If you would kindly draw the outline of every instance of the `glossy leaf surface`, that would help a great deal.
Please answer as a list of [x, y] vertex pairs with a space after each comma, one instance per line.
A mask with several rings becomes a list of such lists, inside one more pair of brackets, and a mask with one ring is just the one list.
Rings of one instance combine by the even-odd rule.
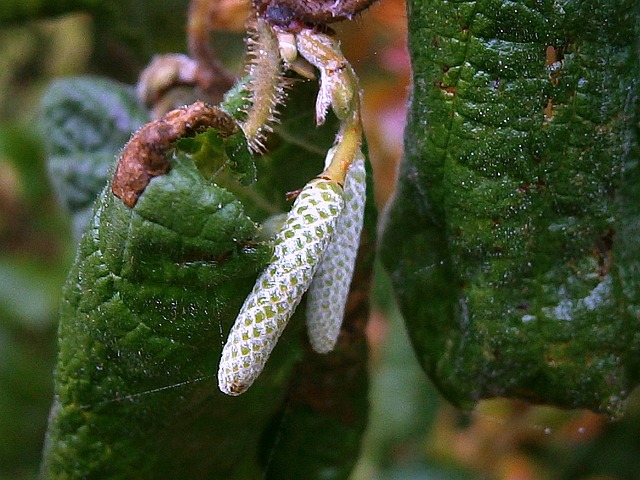
[[640, 291], [637, 205], [640, 198], [637, 179], [638, 157], [632, 134], [637, 94], [638, 62], [635, 43], [638, 33], [638, 6], [635, 1], [487, 1], [483, 2], [414, 0], [409, 3], [409, 27], [414, 76], [414, 91], [399, 187], [385, 232], [381, 256], [392, 278], [420, 362], [444, 395], [457, 406], [470, 407], [478, 399], [499, 396], [518, 397], [565, 407], [584, 407], [616, 414], [640, 375], [640, 330], [638, 326]]

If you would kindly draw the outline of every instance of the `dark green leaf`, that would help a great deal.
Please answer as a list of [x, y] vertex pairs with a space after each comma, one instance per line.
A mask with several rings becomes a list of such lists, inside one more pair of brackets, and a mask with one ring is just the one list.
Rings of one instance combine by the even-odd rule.
[[255, 183], [257, 174], [255, 162], [248, 148], [246, 138], [241, 133], [229, 137], [224, 140], [224, 146], [227, 157], [231, 163], [231, 169], [242, 184], [246, 186]]
[[[222, 442], [229, 430], [216, 428], [216, 423], [224, 424], [224, 418], [242, 414], [247, 402], [243, 397], [235, 403], [218, 392], [215, 380], [222, 332], [228, 330], [229, 323], [252, 284], [256, 274], [270, 257], [270, 248], [253, 243], [256, 228], [231, 193], [206, 183], [190, 161], [175, 157], [170, 173], [153, 180], [132, 210], [112, 195], [108, 186], [101, 195], [92, 224], [81, 244], [65, 290], [60, 330], [60, 355], [56, 378], [56, 399], [59, 409], [48, 433], [52, 443], [47, 457], [50, 478], [98, 476], [118, 479], [133, 468], [140, 478], [154, 478], [153, 470], [171, 457], [175, 467], [190, 460], [195, 472], [216, 461], [221, 471], [231, 473], [238, 459], [225, 450], [225, 459], [214, 455], [212, 443]], [[175, 445], [185, 435], [177, 433], [198, 418], [211, 432], [192, 432], [193, 440], [203, 435], [201, 447], [208, 444], [207, 454], [197, 458], [190, 444], [178, 452]], [[248, 431], [257, 427], [247, 418], [244, 426]], [[236, 425], [239, 442], [247, 433]], [[227, 409], [215, 404], [228, 403]]]
[[[215, 179], [217, 183], [237, 181], [246, 186], [253, 184], [256, 180], [256, 165], [253, 157], [248, 149], [246, 140], [242, 132], [223, 138], [213, 128], [194, 137], [181, 139], [175, 144], [179, 149], [190, 154], [193, 160], [203, 176]], [[228, 178], [231, 173], [232, 178], [221, 179], [225, 173]]]
[[640, 378], [639, 277], [640, 264], [637, 209], [639, 203], [637, 137], [632, 137], [630, 116], [638, 94], [638, 62], [634, 46], [638, 33], [638, 3], [631, 0], [510, 2], [495, 0], [477, 3], [415, 0], [409, 3], [411, 47], [415, 87], [408, 129], [406, 158], [402, 165], [398, 192], [390, 213], [382, 250], [383, 260], [390, 272], [415, 348], [426, 371], [449, 400], [467, 408], [480, 398], [499, 396], [519, 397], [566, 407], [585, 407], [618, 415], [624, 399]]

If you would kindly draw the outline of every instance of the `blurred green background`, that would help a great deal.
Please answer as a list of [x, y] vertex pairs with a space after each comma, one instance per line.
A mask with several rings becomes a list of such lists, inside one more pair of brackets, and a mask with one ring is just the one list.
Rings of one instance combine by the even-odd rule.
[[[115, 2], [30, 2], [34, 10], [28, 10], [19, 2], [7, 1], [0, 9], [0, 480], [36, 479], [52, 391], [58, 299], [75, 248], [69, 219], [59, 206], [49, 184], [38, 121], [40, 95], [53, 78], [91, 73], [132, 83], [154, 53], [185, 51], [186, 1], [143, 2], [134, 0]], [[627, 415], [617, 424], [585, 411], [567, 412], [502, 400], [482, 402], [474, 412], [459, 412], [444, 403], [419, 369], [410, 347], [385, 276], [379, 270], [373, 293], [374, 310], [369, 327], [372, 356], [372, 416], [354, 479], [459, 479], [470, 478], [507, 479], [640, 479], [640, 399], [637, 393], [632, 397]], [[345, 50], [362, 79], [365, 96], [365, 121], [376, 177], [376, 199], [381, 207], [393, 191], [395, 166], [400, 155], [409, 69], [405, 40], [406, 21], [403, 0], [384, 0], [351, 24], [339, 27]], [[215, 41], [237, 64], [241, 57], [240, 34], [217, 34]]]

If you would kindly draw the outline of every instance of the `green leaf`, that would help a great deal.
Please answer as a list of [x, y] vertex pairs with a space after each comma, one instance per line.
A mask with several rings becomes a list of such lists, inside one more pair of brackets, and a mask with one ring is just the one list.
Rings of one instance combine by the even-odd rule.
[[[253, 244], [256, 228], [230, 193], [214, 186], [206, 186], [191, 163], [177, 156], [170, 173], [154, 180], [147, 188], [134, 209], [129, 209], [112, 195], [108, 186], [101, 195], [90, 229], [83, 239], [65, 290], [60, 330], [60, 355], [56, 378], [56, 402], [61, 406], [48, 433], [55, 441], [50, 452], [50, 476], [55, 479], [76, 470], [79, 479], [89, 472], [115, 478], [133, 467], [140, 470], [140, 478], [148, 478], [148, 469], [165, 457], [172, 430], [184, 428], [184, 409], [200, 409], [216, 395], [215, 377], [220, 343], [221, 318], [230, 319], [251, 286], [254, 276], [270, 257], [269, 247]], [[218, 414], [231, 415], [210, 405], [211, 414], [203, 422]], [[150, 442], [155, 446], [151, 452], [141, 449], [142, 442]], [[135, 425], [135, 430], [126, 435], [129, 425]]]
[[221, 145], [210, 133], [180, 145], [200, 159], [200, 164], [179, 148], [172, 155], [170, 173], [153, 178], [132, 210], [112, 195], [109, 185], [100, 193], [90, 225], [81, 242], [64, 290], [59, 335], [60, 352], [56, 372], [56, 397], [45, 450], [43, 473], [48, 478], [130, 478], [132, 470], [138, 478], [284, 478], [294, 457], [298, 471], [309, 472], [305, 478], [347, 478], [354, 463], [366, 422], [367, 400], [366, 350], [364, 340], [367, 283], [371, 269], [373, 237], [366, 243], [356, 285], [358, 301], [347, 322], [349, 334], [334, 353], [324, 356], [310, 352], [304, 333], [304, 305], [299, 308], [257, 382], [241, 397], [227, 397], [218, 390], [216, 374], [223, 342], [257, 276], [271, 258], [271, 247], [260, 239], [260, 229], [254, 220], [265, 220], [288, 209], [285, 192], [299, 188], [322, 170], [323, 160], [336, 129], [334, 121], [322, 129], [313, 128], [313, 90], [303, 85], [293, 98], [267, 156], [257, 158], [258, 180], [250, 189], [237, 181], [220, 184], [220, 176], [203, 176], [202, 167], [221, 164], [227, 156], [240, 179], [249, 168], [231, 139]]
[[449, 400], [465, 409], [481, 398], [498, 396], [517, 397], [564, 407], [583, 407], [619, 415], [623, 400], [640, 378], [639, 284], [640, 255], [637, 206], [639, 202], [637, 137], [632, 130], [637, 124], [638, 62], [635, 43], [638, 36], [638, 5], [633, 0], [542, 2], [516, 1], [459, 2], [414, 0], [409, 3], [411, 49], [415, 86], [407, 132], [406, 157], [402, 164], [397, 195], [390, 210], [381, 253], [392, 279], [415, 349], [426, 372]]
[[106, 183], [118, 153], [134, 131], [148, 121], [148, 116], [137, 100], [133, 88], [110, 80], [89, 76], [55, 80], [46, 90], [41, 101], [41, 112], [40, 127], [44, 134], [49, 176], [61, 204], [74, 217], [74, 229], [77, 239], [81, 235], [90, 219], [94, 200]]
[[[190, 154], [193, 160], [203, 176], [215, 179], [219, 184], [231, 181], [237, 181], [246, 186], [256, 182], [256, 167], [255, 162], [247, 146], [246, 137], [240, 132], [225, 138], [220, 137], [216, 129], [211, 129], [194, 137], [180, 139], [175, 143], [179, 149]], [[221, 180], [221, 175], [227, 173], [233, 174], [232, 178]], [[225, 171], [226, 166], [231, 167]]]

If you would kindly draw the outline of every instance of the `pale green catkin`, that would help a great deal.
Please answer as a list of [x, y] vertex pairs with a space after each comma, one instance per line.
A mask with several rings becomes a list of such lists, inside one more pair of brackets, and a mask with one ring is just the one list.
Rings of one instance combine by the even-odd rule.
[[344, 192], [345, 207], [336, 224], [336, 231], [325, 252], [307, 293], [306, 318], [309, 339], [313, 349], [319, 353], [328, 353], [335, 347], [345, 313], [345, 309], [355, 265], [356, 257], [363, 225], [366, 194], [366, 175], [364, 154], [359, 152], [349, 169], [346, 178]]
[[322, 178], [316, 178], [308, 183], [299, 194], [287, 217], [286, 222], [275, 238], [273, 261], [258, 278], [251, 292], [245, 301], [231, 330], [223, 349], [218, 374], [219, 390], [229, 395], [238, 395], [247, 390], [262, 371], [267, 360], [289, 320], [311, 282], [320, 261], [335, 231], [337, 222], [344, 206], [343, 189], [337, 182]]

